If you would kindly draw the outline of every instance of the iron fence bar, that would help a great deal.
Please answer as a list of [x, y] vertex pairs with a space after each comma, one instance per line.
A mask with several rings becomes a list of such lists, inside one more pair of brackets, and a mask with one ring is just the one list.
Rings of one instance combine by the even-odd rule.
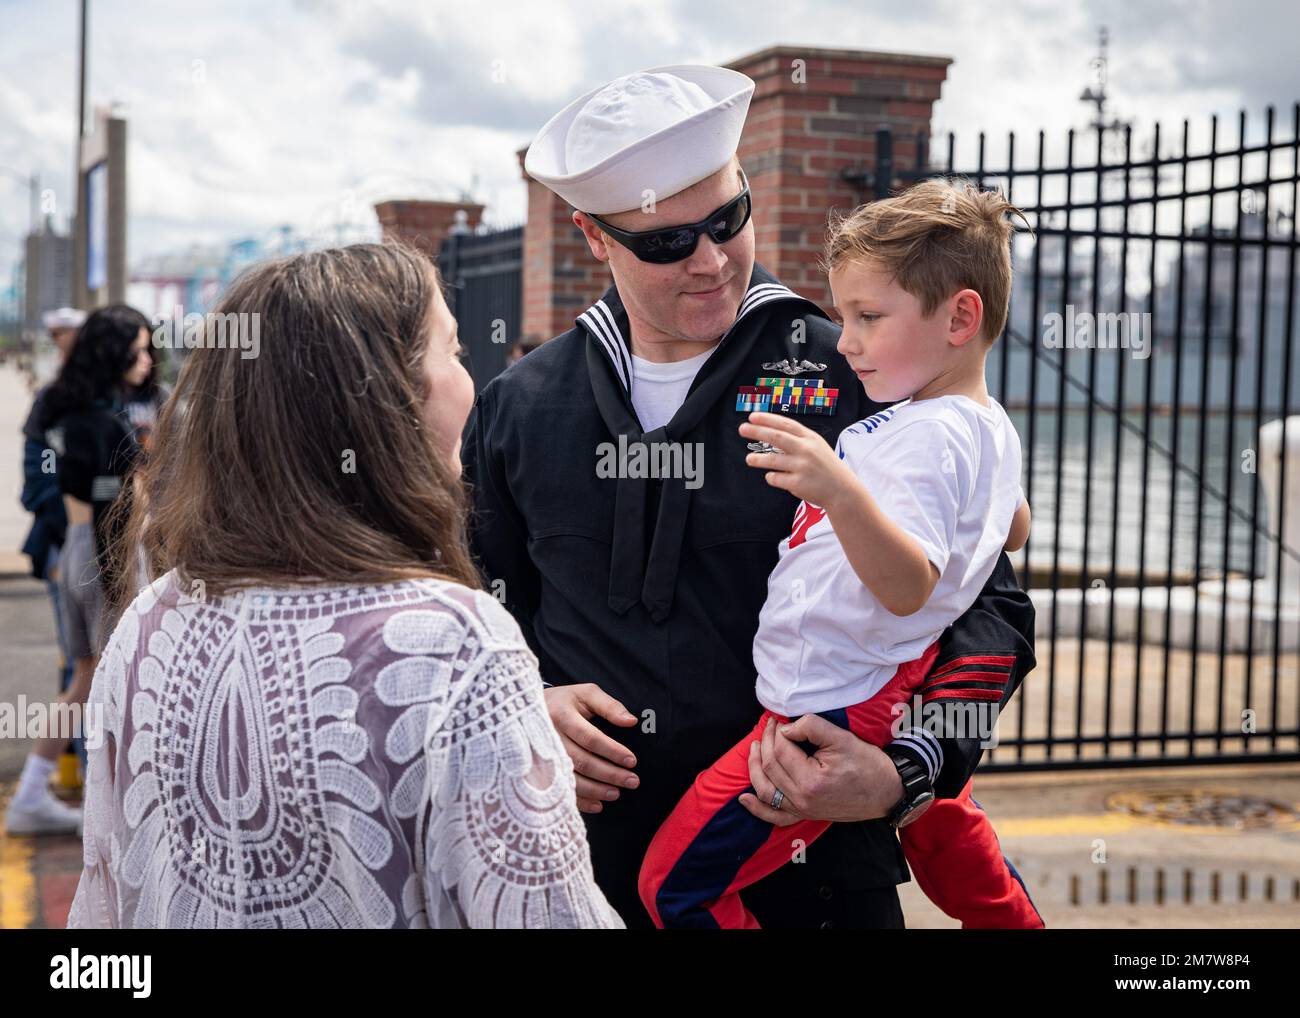
[[[1241, 248], [1233, 246], [1231, 317], [1229, 336], [1230, 349], [1229, 368], [1227, 434], [1224, 463], [1226, 496], [1228, 503], [1232, 503], [1233, 483], [1240, 464], [1233, 461], [1236, 447], [1237, 363], [1240, 351], [1239, 342], [1241, 258]], [[1226, 691], [1226, 658], [1228, 611], [1220, 612], [1219, 632], [1218, 669], [1216, 681], [1216, 699], [1220, 730], [1222, 730], [1222, 713]], [[1223, 554], [1222, 569], [1221, 600], [1227, 606], [1231, 543], [1231, 521], [1225, 516], [1222, 546]], [[1235, 237], [1239, 239], [1242, 231], [1242, 192], [1239, 187], [1236, 194]], [[1241, 110], [1238, 117], [1239, 136], [1244, 147], [1247, 120], [1246, 112]], [[1244, 155], [1238, 155], [1237, 181], [1244, 175]], [[1222, 750], [1222, 731], [1215, 743], [1216, 753]]]
[[[1032, 507], [1034, 496], [1035, 464], [1037, 423], [1038, 359], [1036, 342], [1030, 342], [1031, 355], [1030, 360], [1028, 427], [1029, 460], [1026, 489], [1026, 497]], [[1042, 245], [1035, 239], [1033, 254], [1031, 310], [1030, 319], [1031, 323], [1039, 321], [1041, 312], [1041, 261]], [[1019, 720], [1020, 730], [1024, 730], [1027, 698], [1027, 683], [1022, 682], [1020, 692], [1020, 705]], [[1037, 141], [1037, 164], [1042, 167], [1045, 151], [1045, 131], [1039, 130]], [[1032, 573], [1031, 549], [1033, 537], [1032, 526], [1025, 545], [1025, 559], [1027, 575]], [[1041, 201], [1043, 179], [1041, 173], [1036, 180], [1035, 197]], [[1016, 335], [1010, 319], [1005, 333], [1009, 337]], [[1017, 761], [1023, 759], [1023, 746], [1017, 751]], [[1035, 229], [1041, 225], [1041, 216], [1035, 216]], [[1031, 582], [1030, 576], [1026, 576], [1026, 584]]]
[[[1119, 510], [1123, 480], [1122, 463], [1124, 429], [1120, 424], [1124, 416], [1125, 376], [1126, 359], [1120, 357], [1116, 393], [1116, 422], [1114, 430], [1114, 477], [1112, 493], [1110, 545], [1111, 549], [1110, 570], [1108, 578], [1107, 649], [1103, 731], [1107, 738], [1104, 744], [1105, 751], [1109, 754], [1113, 696], [1115, 611], [1118, 580]], [[1128, 243], [1121, 243], [1119, 308], [1122, 313], [1128, 309], [1127, 285], [1128, 281]], [[1131, 160], [1132, 125], [1126, 125], [1124, 132], [1125, 164]], [[1124, 194], [1128, 196], [1131, 184], [1131, 170], [1124, 169]], [[1128, 205], [1122, 209], [1124, 231], [1128, 225]], [[1167, 575], [1172, 575], [1172, 556], [1168, 561]]]
[[[1263, 192], [1263, 206], [1260, 213], [1264, 243], [1260, 250], [1260, 285], [1257, 323], [1255, 408], [1252, 438], [1255, 455], [1255, 469], [1250, 473], [1251, 513], [1251, 527], [1248, 578], [1249, 588], [1245, 658], [1246, 664], [1242, 711], [1250, 709], [1253, 699], [1255, 596], [1256, 591], [1257, 529], [1259, 514], [1259, 437], [1263, 422], [1262, 415], [1264, 399], [1264, 365], [1268, 348], [1267, 319], [1269, 276], [1268, 216], [1271, 188], [1265, 188]], [[1275, 111], [1273, 105], [1266, 107], [1265, 136], [1270, 143], [1273, 137]], [[1266, 157], [1265, 175], [1269, 177], [1272, 167], [1272, 151]], [[1243, 725], [1243, 750], [1247, 737]], [[1276, 685], [1277, 676], [1275, 671], [1272, 679]], [[1277, 520], [1280, 532], [1282, 520]]]
[[[1192, 625], [1191, 645], [1195, 650], [1190, 660], [1190, 676], [1188, 714], [1188, 728], [1193, 727], [1195, 714], [1199, 657], [1200, 603], [1200, 588], [1202, 557], [1203, 517], [1205, 484], [1197, 484], [1196, 541], [1194, 551]], [[1208, 406], [1209, 363], [1211, 318], [1213, 307], [1213, 282], [1215, 262], [1214, 211], [1214, 199], [1211, 195], [1207, 220], [1207, 240], [1205, 252], [1205, 280], [1202, 307], [1202, 350], [1206, 352], [1201, 358], [1200, 406]], [[1197, 476], [1204, 476], [1206, 452], [1206, 419], [1202, 416], [1198, 422]], [[1210, 150], [1216, 149], [1218, 117], [1215, 113], [1211, 118]], [[1211, 160], [1209, 165], [1211, 191], [1216, 173], [1217, 160]], [[1189, 743], [1188, 754], [1194, 752], [1194, 746]]]
[[[1170, 496], [1171, 516], [1168, 539], [1165, 602], [1163, 676], [1161, 698], [1161, 734], [1166, 733], [1169, 721], [1169, 675], [1172, 654], [1173, 590], [1173, 566], [1177, 530], [1176, 521], [1179, 471], [1175, 468], [1170, 474], [1171, 488]], [[1186, 240], [1179, 241], [1174, 335], [1175, 355], [1173, 407], [1181, 406], [1185, 302]], [[1185, 238], [1187, 230], [1187, 188], [1188, 160], [1184, 159], [1181, 167], [1180, 208], [1180, 233]], [[1179, 448], [1181, 432], [1181, 423], [1175, 414], [1172, 424], [1171, 457], [1175, 464], [1179, 463]], [[1185, 153], [1188, 146], [1190, 119], [1184, 118], [1181, 150]], [[1167, 740], [1161, 739], [1161, 753], [1167, 752]]]
[[[1290, 142], [1280, 141], [1253, 145], [1242, 145], [1229, 149], [1218, 149], [1212, 145], [1206, 152], [1186, 155], [1189, 162], [1194, 163], [1262, 154], [1272, 151], [1285, 151], [1290, 148]], [[1173, 165], [1181, 162], [1182, 155], [1172, 155], [1162, 159], [1145, 158], [1137, 160], [1129, 159], [1122, 163], [1108, 163], [1102, 169], [1118, 169], [1143, 170], [1148, 168], [1155, 162], [1161, 165]], [[1043, 173], [1049, 176], [1058, 175], [1063, 176], [1069, 173], [1093, 174], [1099, 168], [1095, 165], [1077, 165], [1067, 160], [1067, 166], [1043, 166]], [[989, 169], [989, 175], [996, 175], [994, 170]], [[1006, 171], [995, 171], [999, 174]]]
[[[1083, 505], [1083, 532], [1080, 559], [1085, 589], [1089, 586], [1090, 541], [1095, 423], [1095, 405], [1090, 401], [1086, 406]], [[1075, 709], [1075, 728], [1076, 740], [1083, 731], [1085, 699], [1083, 694], [1086, 674], [1088, 630], [1088, 598], [1081, 592], [1078, 616], [1078, 646]], [[1094, 199], [1093, 206], [1094, 228], [1100, 229], [1102, 212], [1101, 202], [1104, 178], [1103, 161], [1105, 134], [1099, 127], [1096, 132], [1097, 164], [1098, 168], [1094, 174]], [[1100, 310], [1100, 272], [1101, 240], [1093, 238], [1091, 298], [1094, 309]], [[1087, 356], [1088, 388], [1090, 392], [1095, 392], [1097, 357]], [[1076, 752], [1082, 745], [1076, 741]]]
[[[1145, 579], [1150, 481], [1150, 461], [1151, 443], [1145, 440], [1142, 447], [1141, 510], [1139, 529], [1138, 601], [1135, 640], [1136, 644], [1133, 705], [1134, 729], [1138, 728], [1140, 715], [1142, 663], [1145, 646], [1143, 639], [1146, 588]], [[1151, 160], [1152, 192], [1149, 199], [1151, 208], [1151, 230], [1149, 272], [1149, 286], [1147, 300], [1153, 335], [1157, 310], [1156, 293], [1156, 265], [1158, 241], [1153, 237], [1157, 230], [1161, 197], [1159, 193], [1160, 186], [1159, 157], [1161, 137], [1161, 126], [1158, 122], [1155, 126]], [[1145, 435], [1151, 435], [1151, 414], [1153, 399], [1154, 372], [1149, 357], [1144, 366], [1143, 430]], [[1167, 563], [1166, 575], [1172, 572], [1172, 563]]]
[[[1281, 407], [1282, 432], [1280, 465], [1278, 486], [1280, 494], [1279, 505], [1283, 504], [1287, 487], [1288, 430], [1290, 410], [1292, 357], [1295, 334], [1296, 258], [1297, 220], [1300, 216], [1300, 188], [1296, 185], [1300, 178], [1300, 102], [1295, 102], [1293, 108], [1291, 153], [1293, 172], [1291, 182], [1291, 246], [1288, 253], [1287, 289]], [[1280, 653], [1280, 629], [1282, 614], [1283, 543], [1281, 539], [1281, 519], [1278, 519], [1279, 536], [1274, 564], [1275, 588], [1274, 597], [1273, 656], [1273, 672], [1276, 677], [1279, 673]], [[1272, 697], [1270, 719], [1277, 719], [1279, 710], [1278, 689], [1275, 681]], [[1300, 727], [1300, 697], [1297, 697], [1297, 726]]]
[[[1064, 440], [1068, 419], [1061, 410], [1065, 407], [1065, 381], [1068, 369], [1068, 349], [1062, 346], [1061, 368], [1057, 382], [1056, 458], [1055, 465], [1054, 509], [1055, 521], [1052, 562], [1052, 585], [1053, 592], [1049, 658], [1051, 681], [1048, 688], [1047, 731], [1050, 740], [1054, 727], [1055, 677], [1058, 673], [1057, 662], [1059, 619], [1060, 557], [1061, 543], [1060, 539], [1063, 504], [1063, 482]], [[1063, 308], [1069, 306], [1071, 255], [1070, 231], [1072, 224], [1072, 214], [1068, 209], [1065, 213], [1065, 234], [1062, 247], [1061, 291], [1059, 305]], [[1067, 133], [1067, 164], [1073, 164], [1075, 133], [1072, 127]], [[1066, 202], [1068, 206], [1073, 193], [1074, 174], [1066, 174], [1065, 178]], [[1052, 747], [1049, 743], [1046, 750], [1050, 758]]]
[[[1078, 229], [1070, 232], [1075, 238], [1094, 237], [1108, 239], [1145, 242], [1154, 239], [1160, 241], [1173, 243], [1185, 240], [1189, 244], [1208, 243], [1203, 235], [1183, 237], [1173, 233], [1138, 233], [1114, 230], [1093, 231]], [[1264, 245], [1262, 238], [1241, 237], [1239, 242], [1233, 237], [1220, 237], [1215, 239], [1215, 245], [1224, 248], [1236, 246], [1253, 248]], [[1267, 242], [1270, 247], [1277, 248], [1300, 246], [1300, 240], [1280, 240], [1275, 237]], [[1065, 231], [1047, 228], [1042, 231], [1041, 236], [1063, 236]], [[1160, 201], [1178, 201], [1179, 195], [1162, 195]], [[1133, 204], [1145, 204], [1151, 200], [1147, 198], [1146, 202], [1134, 202]], [[1026, 213], [1038, 211], [1027, 208]], [[1029, 232], [1018, 227], [1018, 232]]]
[[[1199, 188], [1188, 190], [1186, 198], [1211, 197], [1233, 193], [1238, 190], [1238, 184]], [[1259, 191], [1269, 186], [1293, 182], [1292, 176], [1284, 176], [1250, 182], [1243, 180], [1240, 185], [1241, 190]], [[1140, 165], [1145, 169], [1160, 168], [1179, 165], [1176, 159], [1166, 159], [1154, 164], [1150, 161]], [[993, 179], [1000, 179], [1012, 176], [1026, 176], [1025, 170], [1017, 170], [1012, 174], [1005, 171], [1000, 172], [986, 171], [986, 176]], [[1060, 204], [1050, 204], [1045, 206], [1032, 208], [1026, 211], [1060, 212], [1065, 210], [1065, 206]], [[1128, 204], [1133, 205], [1145, 204], [1150, 201], [1150, 196], [1140, 196], [1130, 197]], [[1120, 198], [1103, 202], [1104, 207], [1118, 207], [1124, 203]], [[1162, 199], [1168, 201], [1178, 199], [1179, 195], [1165, 194]], [[1117, 164], [1109, 169], [1119, 169]]]
[[[995, 773], [1013, 770], [1020, 773], [1071, 770], [1127, 769], [1145, 767], [1205, 766], [1206, 758], [1193, 756], [1165, 757], [1103, 758], [1092, 760], [1073, 760], [1056, 763], [1044, 761], [1031, 761], [1023, 763], [1006, 763], [981, 766], [980, 771], [984, 773]], [[1265, 757], [1261, 754], [1223, 754], [1214, 758], [1215, 763], [1224, 765], [1254, 763], [1287, 763], [1300, 761], [1300, 752], [1279, 752]]]
[[[1008, 342], [1005, 338], [999, 349], [999, 399], [1005, 403], [1009, 389], [1009, 370], [1010, 362]], [[1008, 165], [1013, 167], [1015, 160], [1015, 132], [1008, 132]], [[1015, 234], [1013, 230], [1008, 237], [1008, 253], [1014, 274], [1015, 252]], [[1011, 322], [1014, 309], [1015, 292], [1012, 286], [1008, 299], [1006, 324]], [[1014, 205], [1012, 186], [1009, 182], [1005, 200]]]
[[[1179, 730], [1168, 733], [1167, 738], [1171, 740], [1184, 740], [1190, 738], [1196, 740], [1210, 740], [1216, 738], [1217, 729], [1203, 729]], [[999, 746], [1020, 742], [1028, 747], [1047, 746], [1047, 737], [1027, 737], [1023, 739], [1017, 736], [1006, 739], [999, 739]], [[1082, 736], [1079, 741], [1086, 745], [1102, 745], [1107, 741], [1106, 736], [1101, 734]], [[1300, 728], [1271, 729], [1279, 738], [1300, 737]], [[1161, 736], [1157, 731], [1150, 733], [1138, 733], [1137, 739], [1141, 743], [1159, 743]], [[1254, 759], [1273, 758], [1269, 754], [1256, 753], [1250, 754]], [[1112, 759], [1128, 760], [1129, 756], [1121, 755]], [[1270, 734], [1270, 730], [1261, 730], [1260, 735]], [[1125, 735], [1122, 741], [1129, 741], [1130, 736]], [[1110, 741], [1121, 741], [1112, 737]]]

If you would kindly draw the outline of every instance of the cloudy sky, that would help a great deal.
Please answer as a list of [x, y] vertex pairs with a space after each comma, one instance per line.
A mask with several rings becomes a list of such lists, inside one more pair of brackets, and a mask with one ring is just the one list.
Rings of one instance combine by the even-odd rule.
[[[1008, 129], [1060, 136], [1089, 118], [1077, 95], [1089, 81], [1099, 26], [1110, 29], [1110, 83], [1115, 109], [1143, 135], [1157, 119], [1172, 128], [1191, 115], [1196, 138], [1214, 112], [1233, 118], [1241, 107], [1255, 115], [1274, 102], [1289, 129], [1291, 103], [1300, 96], [1300, 68], [1295, 55], [1300, 16], [1295, 0], [1156, 2], [1148, 0], [997, 0], [916, 0], [887, 4], [864, 0], [608, 0], [592, 3], [569, 0], [220, 0], [91, 0], [89, 103], [118, 102], [129, 119], [130, 259], [246, 236], [263, 236], [283, 222], [319, 236], [370, 220], [370, 202], [387, 196], [476, 197], [499, 224], [522, 218], [524, 195], [515, 153], [547, 118], [576, 95], [623, 73], [657, 64], [728, 61], [778, 42], [943, 55], [954, 60], [935, 111], [935, 128], [955, 131], [968, 146], [983, 129], [1003, 147]], [[54, 195], [59, 222], [66, 218], [75, 117], [77, 4], [72, 0], [0, 0], [0, 167], [39, 175]], [[25, 189], [0, 175], [0, 289], [6, 284], [29, 213]]]

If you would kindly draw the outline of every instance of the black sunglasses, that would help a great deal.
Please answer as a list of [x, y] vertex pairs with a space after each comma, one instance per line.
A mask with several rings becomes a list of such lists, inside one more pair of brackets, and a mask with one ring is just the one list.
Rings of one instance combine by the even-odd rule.
[[751, 216], [750, 190], [746, 179], [744, 188], [739, 195], [699, 222], [652, 230], [636, 232], [624, 231], [610, 225], [597, 216], [588, 213], [590, 218], [642, 261], [659, 264], [671, 263], [686, 259], [694, 253], [701, 235], [707, 233], [715, 243], [722, 244], [733, 238], [745, 227]]

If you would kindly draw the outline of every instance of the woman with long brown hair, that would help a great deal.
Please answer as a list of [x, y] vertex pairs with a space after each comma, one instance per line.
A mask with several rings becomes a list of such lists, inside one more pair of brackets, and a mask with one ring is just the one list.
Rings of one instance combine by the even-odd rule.
[[[60, 635], [71, 659], [72, 675], [55, 708], [66, 717], [74, 715], [86, 700], [111, 618], [104, 611], [104, 592], [115, 585], [112, 553], [125, 499], [122, 484], [141, 452], [125, 413], [126, 394], [144, 383], [151, 369], [149, 320], [135, 308], [120, 304], [96, 309], [82, 324], [56, 380], [43, 392], [30, 424], [53, 452], [66, 529], [60, 538], [56, 567]], [[56, 760], [72, 733], [50, 723], [27, 757], [16, 790], [5, 816], [5, 829], [10, 834], [76, 833], [82, 825], [81, 813], [64, 805], [46, 787]]]
[[482, 588], [467, 548], [458, 443], [474, 394], [433, 265], [417, 252], [385, 245], [359, 245], [290, 257], [256, 267], [235, 282], [215, 311], [259, 341], [194, 349], [160, 418], [151, 458], [140, 474], [122, 555], [143, 565], [148, 583], [125, 610], [95, 676], [90, 705], [103, 711], [87, 771], [84, 872], [68, 925], [201, 927], [294, 926], [622, 926], [594, 883], [569, 760], [545, 712], [536, 662], [511, 616]]

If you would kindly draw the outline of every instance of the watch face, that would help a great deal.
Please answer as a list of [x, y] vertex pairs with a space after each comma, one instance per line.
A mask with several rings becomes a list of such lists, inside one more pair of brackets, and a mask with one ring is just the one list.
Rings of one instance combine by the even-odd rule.
[[900, 828], [908, 825], [921, 817], [928, 809], [934, 800], [933, 792], [923, 792], [911, 805], [896, 822], [895, 826]]

